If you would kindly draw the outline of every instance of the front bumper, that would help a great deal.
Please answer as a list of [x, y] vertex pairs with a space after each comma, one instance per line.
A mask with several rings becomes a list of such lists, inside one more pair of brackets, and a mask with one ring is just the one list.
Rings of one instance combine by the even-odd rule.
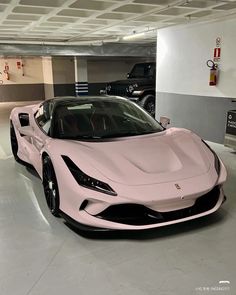
[[122, 204], [112, 205], [98, 214], [92, 215], [86, 212], [86, 208], [79, 211], [76, 220], [64, 215], [63, 217], [70, 223], [83, 230], [92, 231], [121, 230], [142, 230], [160, 227], [199, 218], [210, 214], [218, 210], [222, 203], [224, 202], [225, 198], [222, 186], [219, 185], [214, 187], [210, 192], [198, 198], [193, 206], [187, 208], [166, 212], [158, 212], [139, 204]]

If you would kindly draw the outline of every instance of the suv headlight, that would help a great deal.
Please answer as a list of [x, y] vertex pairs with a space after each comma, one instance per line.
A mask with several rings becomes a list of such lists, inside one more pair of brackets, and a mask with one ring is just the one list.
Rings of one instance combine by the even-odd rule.
[[138, 88], [138, 84], [136, 83], [132, 85], [129, 85], [126, 89], [127, 92], [132, 93], [136, 87], [137, 88]]
[[132, 93], [134, 89], [133, 85], [129, 85], [127, 89], [127, 92]]
[[106, 89], [106, 91], [110, 92], [111, 90], [111, 85], [107, 85], [105, 89]]
[[68, 168], [75, 179], [78, 183], [80, 185], [86, 188], [90, 189], [103, 193], [114, 196], [117, 196], [117, 193], [107, 184], [101, 181], [89, 176], [79, 169], [73, 161], [68, 157], [63, 155], [62, 157]]

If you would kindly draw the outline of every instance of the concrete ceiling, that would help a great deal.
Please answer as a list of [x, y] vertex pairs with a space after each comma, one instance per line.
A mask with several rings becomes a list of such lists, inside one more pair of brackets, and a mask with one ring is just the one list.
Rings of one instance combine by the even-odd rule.
[[23, 42], [28, 41], [39, 42], [66, 42], [70, 43], [83, 42], [99, 42], [103, 41], [110, 42], [124, 42], [123, 37], [130, 34], [150, 31], [140, 41], [148, 42], [154, 40], [156, 29], [164, 27], [199, 21], [213, 20], [221, 17], [225, 17], [236, 12], [236, 1], [206, 0], [186, 0], [182, 1], [170, 0], [0, 0], [0, 43], [9, 42]]

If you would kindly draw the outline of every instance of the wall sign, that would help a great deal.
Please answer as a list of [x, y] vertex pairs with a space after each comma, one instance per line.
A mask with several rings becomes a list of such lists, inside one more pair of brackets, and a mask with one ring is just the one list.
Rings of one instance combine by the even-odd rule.
[[215, 41], [215, 47], [213, 53], [213, 60], [215, 63], [219, 63], [221, 58], [221, 44], [222, 42], [221, 37], [217, 37]]
[[236, 110], [231, 110], [233, 111], [229, 111], [227, 115], [227, 119], [226, 132], [227, 134], [236, 135]]
[[219, 62], [221, 57], [221, 48], [219, 47], [215, 48], [214, 49], [214, 60], [213, 58], [214, 62]]
[[17, 68], [20, 69], [21, 69], [21, 62], [19, 61], [17, 61]]
[[217, 49], [219, 47], [221, 47], [221, 39], [222, 38], [218, 37], [216, 39], [216, 45]]

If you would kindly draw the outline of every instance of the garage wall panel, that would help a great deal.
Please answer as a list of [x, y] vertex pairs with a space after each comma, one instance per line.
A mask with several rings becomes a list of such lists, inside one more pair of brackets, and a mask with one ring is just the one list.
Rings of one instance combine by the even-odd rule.
[[135, 61], [113, 60], [100, 60], [102, 61], [96, 60], [98, 61], [88, 61], [88, 79], [90, 83], [94, 83], [105, 82], [116, 80], [125, 79], [127, 74], [131, 69], [135, 63]]
[[57, 58], [52, 58], [53, 79], [54, 92], [54, 96], [62, 96], [66, 95], [75, 96], [75, 76], [74, 63], [74, 59], [69, 57], [64, 57], [66, 58], [60, 57], [55, 57]]
[[[0, 85], [0, 101], [10, 101], [33, 100], [39, 100], [44, 99], [45, 95], [44, 90], [44, 86], [42, 64], [42, 59], [37, 57], [37, 58], [30, 57], [21, 59], [19, 58], [0, 58], [0, 79], [2, 82]], [[5, 69], [7, 69], [9, 76], [9, 81], [6, 77]], [[21, 63], [21, 65], [18, 69], [17, 62]]]
[[[235, 85], [236, 75], [236, 62], [235, 55], [236, 33], [236, 19], [231, 19], [212, 23], [198, 24], [162, 29], [158, 31], [157, 54], [158, 65], [157, 74], [157, 87], [158, 91], [163, 92], [197, 95], [203, 96], [222, 97], [236, 97], [236, 89]], [[219, 82], [217, 86], [213, 87], [209, 87], [209, 69], [206, 65], [207, 59], [212, 59], [217, 37], [221, 37], [221, 60], [219, 64], [220, 72]]]
[[163, 115], [171, 118], [171, 126], [172, 126], [190, 129], [200, 135], [203, 139], [219, 143], [223, 143], [224, 139], [225, 129], [226, 123], [227, 111], [232, 109], [236, 109], [236, 103], [227, 98], [215, 97], [199, 96], [195, 96], [162, 92], [158, 92], [157, 95], [158, 100], [157, 113], [158, 118]]
[[[207, 140], [223, 143], [227, 111], [236, 108], [236, 89], [235, 85], [236, 77], [236, 62], [235, 55], [236, 33], [236, 19], [229, 19], [210, 23], [187, 25], [162, 29], [158, 31], [157, 46], [157, 81], [156, 79], [157, 97], [156, 111], [157, 117], [165, 115], [171, 118], [172, 126], [176, 126], [191, 129]], [[209, 86], [209, 80], [210, 70], [206, 65], [207, 59], [212, 59], [217, 37], [221, 37], [221, 59], [219, 65], [220, 70], [219, 83], [215, 86]]]
[[7, 102], [14, 101], [12, 102], [19, 101], [33, 101], [44, 100], [45, 95], [44, 88], [44, 84], [21, 84], [17, 85], [0, 85], [0, 102]]
[[[0, 79], [3, 80], [3, 85], [22, 84], [28, 84], [43, 83], [42, 61], [42, 59], [40, 58], [25, 58], [21, 59], [13, 58], [6, 59], [8, 58], [1, 58], [0, 61], [0, 71], [2, 74], [0, 75]], [[7, 80], [4, 73], [5, 68], [6, 64], [9, 68], [9, 80]], [[17, 62], [23, 64], [23, 68], [22, 65], [18, 70], [17, 63]]]

